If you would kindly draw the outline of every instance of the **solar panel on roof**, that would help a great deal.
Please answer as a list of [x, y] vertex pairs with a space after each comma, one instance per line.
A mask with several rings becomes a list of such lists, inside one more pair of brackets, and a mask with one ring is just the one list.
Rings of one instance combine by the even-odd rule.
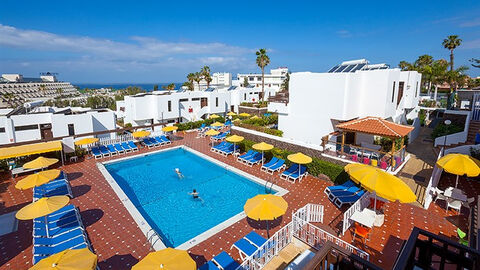
[[328, 73], [332, 73], [333, 71], [339, 67], [339, 65], [337, 65], [335, 66], [328, 71]]
[[238, 87], [234, 86], [232, 86], [228, 88], [228, 91], [234, 90]]
[[345, 70], [344, 68], [343, 72], [350, 72], [356, 65], [355, 63], [354, 65], [349, 65]]
[[364, 63], [360, 64], [358, 64], [355, 68], [350, 71], [353, 72], [354, 72], [363, 68], [366, 64]]
[[212, 87], [208, 88], [204, 91], [209, 92], [213, 92], [214, 88], [210, 88]]
[[344, 65], [340, 67], [336, 70], [335, 69], [335, 73], [341, 72], [348, 66]]

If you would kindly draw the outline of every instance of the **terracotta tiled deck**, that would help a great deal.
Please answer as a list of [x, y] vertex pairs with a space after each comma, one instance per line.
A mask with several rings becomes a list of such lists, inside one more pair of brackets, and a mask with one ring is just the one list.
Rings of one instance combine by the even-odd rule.
[[[77, 163], [65, 165], [62, 169], [67, 172], [75, 198], [70, 201], [80, 209], [81, 215], [94, 251], [99, 257], [99, 265], [101, 269], [128, 269], [151, 250], [143, 234], [101, 174], [95, 165], [96, 159], [87, 159]], [[375, 227], [365, 250], [371, 254], [371, 261], [386, 269], [391, 268], [400, 249], [403, 240], [407, 239], [414, 226], [454, 238], [456, 228], [452, 223], [461, 225], [466, 224], [466, 218], [457, 216], [453, 210], [446, 214], [444, 209], [433, 203], [428, 211], [411, 205], [404, 205], [397, 203], [387, 203], [385, 207], [385, 224], [381, 227]], [[325, 206], [324, 225], [330, 226], [332, 231], [338, 232], [343, 218], [343, 213], [328, 201], [322, 190], [332, 183], [308, 175], [301, 183], [292, 184], [279, 179], [275, 183], [290, 191], [284, 197], [289, 203], [288, 213], [274, 225], [271, 234], [291, 220], [291, 213], [307, 203], [318, 203]], [[188, 250], [199, 266], [223, 250], [231, 254], [235, 259], [239, 260], [238, 253], [230, 250], [231, 244], [253, 229], [266, 237], [265, 231], [261, 224], [244, 219]], [[32, 254], [32, 221], [20, 221], [18, 231], [4, 236], [0, 237], [0, 269], [26, 269], [31, 266]], [[273, 177], [260, 171], [258, 165], [251, 168], [236, 162], [231, 156], [227, 158], [210, 152], [209, 139], [196, 139], [194, 133], [187, 133], [184, 138], [174, 142], [170, 147], [183, 144], [263, 179], [278, 179], [278, 174]], [[19, 191], [14, 188], [14, 182], [7, 175], [3, 175], [0, 184], [0, 214], [18, 210], [32, 199], [31, 191]], [[151, 150], [143, 149], [130, 155], [157, 150], [157, 148]], [[351, 236], [349, 232], [343, 237], [346, 241], [351, 242]], [[359, 247], [363, 248], [362, 244], [355, 242]]]

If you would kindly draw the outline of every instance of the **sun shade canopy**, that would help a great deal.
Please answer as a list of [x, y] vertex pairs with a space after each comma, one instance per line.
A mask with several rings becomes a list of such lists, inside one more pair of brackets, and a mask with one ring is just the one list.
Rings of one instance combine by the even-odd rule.
[[336, 125], [337, 128], [345, 131], [366, 133], [369, 134], [382, 136], [389, 137], [403, 137], [409, 134], [415, 127], [405, 125], [397, 124], [386, 120], [379, 117], [364, 117], [366, 118], [357, 119], [346, 122]]
[[45, 168], [54, 164], [58, 162], [60, 160], [53, 158], [51, 158], [39, 157], [34, 160], [26, 163], [23, 166], [23, 168], [30, 169], [36, 169]]
[[176, 130], [179, 128], [176, 126], [165, 126], [167, 127], [163, 127], [162, 130], [162, 131], [167, 132], [171, 132]]
[[457, 175], [466, 175], [469, 177], [477, 177], [480, 173], [480, 161], [467, 155], [461, 154], [448, 154], [438, 160], [436, 164], [444, 170], [449, 173]]
[[300, 153], [292, 154], [287, 156], [288, 160], [289, 160], [292, 162], [299, 164], [307, 164], [312, 162], [312, 158], [299, 152]]
[[92, 270], [96, 268], [97, 262], [97, 255], [93, 254], [88, 248], [84, 248], [80, 249], [67, 249], [61, 252], [55, 254], [43, 259], [28, 270], [44, 270], [48, 269], [65, 270]]
[[142, 260], [132, 267], [132, 270], [148, 269], [183, 270], [193, 270], [197, 268], [195, 261], [191, 257], [187, 251], [183, 250], [179, 250], [171, 248], [167, 248], [165, 249], [147, 254]]
[[273, 220], [285, 214], [288, 207], [288, 204], [282, 197], [270, 194], [261, 194], [249, 199], [248, 199], [244, 206], [244, 211], [246, 215], [250, 218], [254, 220]]
[[95, 143], [99, 141], [99, 139], [97, 138], [84, 138], [82, 139], [81, 139], [75, 142], [75, 145], [87, 145]]
[[25, 145], [17, 146], [2, 148], [0, 150], [0, 160], [3, 159], [12, 158], [30, 155], [38, 154], [55, 151], [62, 151], [62, 145], [61, 141], [52, 141], [50, 142], [45, 142]]
[[228, 142], [236, 143], [240, 142], [244, 140], [244, 137], [236, 135], [232, 135], [232, 136], [226, 138], [225, 140]]
[[273, 149], [274, 146], [270, 144], [263, 142], [255, 144], [251, 147], [254, 148], [255, 150], [262, 151], [267, 151]]
[[44, 197], [21, 208], [15, 215], [17, 219], [22, 220], [26, 220], [33, 219], [47, 215], [56, 211], [63, 207], [69, 203], [69, 197], [65, 196], [54, 196], [50, 197]]

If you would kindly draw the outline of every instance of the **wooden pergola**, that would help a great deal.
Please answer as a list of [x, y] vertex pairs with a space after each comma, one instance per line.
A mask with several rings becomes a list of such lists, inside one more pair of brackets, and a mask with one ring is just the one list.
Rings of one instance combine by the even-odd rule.
[[395, 139], [401, 138], [401, 144], [400, 148], [402, 148], [404, 144], [404, 137], [410, 133], [415, 127], [404, 125], [399, 124], [377, 117], [372, 117], [370, 116], [341, 123], [336, 125], [336, 128], [340, 130], [342, 135], [341, 148], [341, 152], [344, 152], [345, 137], [345, 133], [348, 132], [362, 133], [384, 137], [392, 139], [392, 148], [391, 153], [393, 158], [395, 151]]

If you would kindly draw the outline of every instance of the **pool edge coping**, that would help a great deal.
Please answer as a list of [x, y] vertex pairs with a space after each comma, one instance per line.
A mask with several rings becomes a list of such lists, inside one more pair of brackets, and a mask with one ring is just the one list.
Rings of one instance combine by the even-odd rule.
[[[107, 181], [144, 234], [148, 241], [156, 251], [167, 248], [158, 234], [150, 225], [136, 207], [131, 201], [105, 167], [106, 165], [136, 158], [140, 158], [146, 156], [180, 148], [218, 165], [231, 172], [239, 175], [251, 181], [263, 186], [268, 182], [264, 180], [218, 160], [191, 148], [185, 145], [180, 145], [137, 155], [129, 156], [103, 162], [96, 162], [98, 168]], [[201, 233], [177, 246], [176, 249], [187, 250], [197, 245], [246, 217], [246, 215], [243, 211], [234, 215], [226, 220]], [[271, 188], [276, 191], [275, 195], [282, 196], [288, 193], [290, 191], [272, 183]]]

